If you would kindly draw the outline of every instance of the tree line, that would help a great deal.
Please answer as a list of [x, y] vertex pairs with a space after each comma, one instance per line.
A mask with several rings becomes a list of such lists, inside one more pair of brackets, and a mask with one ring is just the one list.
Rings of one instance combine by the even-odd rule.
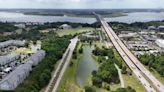
[[148, 66], [150, 70], [153, 69], [155, 69], [163, 78], [164, 76], [164, 66], [163, 68], [164, 64], [164, 53], [160, 54], [156, 55], [158, 56], [145, 54], [140, 56], [139, 59], [141, 62], [142, 63], [147, 66]]

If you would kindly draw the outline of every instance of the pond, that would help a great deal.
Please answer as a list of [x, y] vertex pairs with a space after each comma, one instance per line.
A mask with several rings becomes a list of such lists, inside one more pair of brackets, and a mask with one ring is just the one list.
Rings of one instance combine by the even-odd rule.
[[85, 81], [90, 74], [91, 74], [93, 70], [97, 70], [98, 68], [98, 63], [93, 59], [92, 54], [93, 49], [94, 51], [94, 46], [85, 45], [84, 47], [83, 45], [83, 55], [79, 63], [76, 75], [76, 79], [77, 83], [80, 87], [84, 87]]

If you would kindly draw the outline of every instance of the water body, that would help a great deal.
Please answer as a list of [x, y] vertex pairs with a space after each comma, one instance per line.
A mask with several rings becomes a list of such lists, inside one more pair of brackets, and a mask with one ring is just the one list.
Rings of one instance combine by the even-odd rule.
[[[0, 21], [7, 22], [5, 21], [12, 22], [66, 22], [83, 23], [92, 23], [96, 22], [96, 19], [94, 18], [88, 18], [76, 17], [60, 16], [49, 16], [33, 15], [25, 15], [21, 13], [17, 13], [5, 12], [0, 12]], [[128, 16], [115, 17], [109, 18], [105, 18], [108, 22], [111, 21], [122, 22], [126, 23], [139, 22], [144, 22], [153, 21], [164, 20], [164, 12], [159, 12], [161, 13], [157, 12], [135, 12], [133, 13], [128, 13], [127, 12]]]
[[98, 63], [93, 59], [92, 54], [92, 50], [94, 49], [93, 45], [91, 48], [89, 45], [87, 45], [83, 47], [83, 54], [84, 54], [79, 63], [76, 75], [76, 79], [77, 83], [80, 87], [83, 87], [85, 82], [85, 81], [90, 74], [91, 74], [93, 70], [97, 70], [98, 68]]

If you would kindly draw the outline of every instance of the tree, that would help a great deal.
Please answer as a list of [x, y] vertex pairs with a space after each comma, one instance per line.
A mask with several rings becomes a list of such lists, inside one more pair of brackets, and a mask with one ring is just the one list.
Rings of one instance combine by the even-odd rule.
[[127, 72], [127, 68], [128, 67], [124, 66], [122, 68], [122, 74], [126, 74]]
[[85, 87], [85, 92], [96, 92], [92, 87], [86, 86]]
[[96, 75], [92, 77], [92, 84], [98, 87], [101, 87], [102, 85], [102, 79]]

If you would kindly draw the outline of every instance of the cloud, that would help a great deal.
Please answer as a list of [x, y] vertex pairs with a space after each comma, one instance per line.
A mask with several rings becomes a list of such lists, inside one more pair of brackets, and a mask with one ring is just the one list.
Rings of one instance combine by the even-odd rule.
[[164, 0], [158, 0], [158, 3], [157, 0], [0, 0], [0, 8], [111, 8], [109, 9], [114, 8], [154, 8], [163, 7]]

